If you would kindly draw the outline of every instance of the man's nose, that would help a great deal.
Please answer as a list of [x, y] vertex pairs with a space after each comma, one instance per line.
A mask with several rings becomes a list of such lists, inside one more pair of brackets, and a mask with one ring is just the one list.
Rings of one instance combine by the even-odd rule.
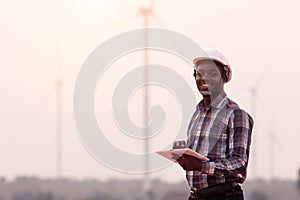
[[203, 82], [206, 83], [209, 79], [210, 78], [206, 75], [202, 75], [200, 79], [202, 83]]

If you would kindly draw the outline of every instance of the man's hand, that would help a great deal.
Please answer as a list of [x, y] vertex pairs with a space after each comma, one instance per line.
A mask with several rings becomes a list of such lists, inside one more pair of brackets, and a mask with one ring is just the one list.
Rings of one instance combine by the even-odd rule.
[[177, 161], [181, 166], [184, 170], [189, 171], [201, 171], [202, 167], [202, 161], [192, 156], [185, 154], [184, 154], [175, 160], [177, 160]]

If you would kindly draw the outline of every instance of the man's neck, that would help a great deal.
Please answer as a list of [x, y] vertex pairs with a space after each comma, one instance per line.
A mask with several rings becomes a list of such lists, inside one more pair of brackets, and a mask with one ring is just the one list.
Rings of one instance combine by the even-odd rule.
[[203, 99], [204, 105], [206, 108], [210, 106], [212, 101], [211, 102], [211, 98], [210, 95], [203, 95]]

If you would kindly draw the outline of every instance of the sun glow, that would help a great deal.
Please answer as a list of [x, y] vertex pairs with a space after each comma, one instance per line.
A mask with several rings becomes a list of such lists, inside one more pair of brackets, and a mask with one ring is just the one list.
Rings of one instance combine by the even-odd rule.
[[152, 0], [135, 0], [135, 1], [139, 7], [144, 8], [149, 8], [153, 6], [151, 5], [155, 2]]

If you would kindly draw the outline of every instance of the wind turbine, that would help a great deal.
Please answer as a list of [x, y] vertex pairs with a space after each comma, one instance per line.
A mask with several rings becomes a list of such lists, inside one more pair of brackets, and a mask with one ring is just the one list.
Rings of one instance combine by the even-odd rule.
[[55, 162], [56, 167], [55, 172], [56, 170], [56, 177], [59, 178], [62, 176], [63, 169], [62, 150], [63, 141], [62, 132], [63, 134], [62, 127], [63, 123], [62, 112], [63, 91], [64, 84], [62, 72], [61, 56], [60, 47], [60, 43], [57, 37], [56, 44], [56, 78], [54, 87], [47, 92], [45, 96], [41, 99], [40, 104], [41, 105], [45, 103], [53, 95], [55, 95], [56, 100], [55, 101], [55, 114], [56, 134], [55, 138], [56, 142], [55, 141], [56, 147], [56, 164]]
[[253, 132], [254, 132], [253, 136], [252, 149], [252, 162], [251, 160], [252, 165], [253, 177], [256, 178], [257, 178], [257, 171], [256, 171], [258, 164], [257, 154], [258, 150], [258, 146], [256, 142], [254, 141], [258, 141], [257, 137], [258, 137], [257, 131], [258, 132], [257, 124], [259, 124], [258, 122], [257, 109], [257, 105], [258, 93], [259, 87], [265, 79], [266, 76], [269, 72], [271, 68], [272, 67], [267, 67], [263, 73], [261, 73], [254, 83], [250, 88], [251, 98], [251, 105], [252, 105], [251, 109], [253, 117], [255, 121], [254, 123], [255, 123]]
[[56, 176], [57, 178], [61, 178], [63, 172], [63, 168], [62, 149], [63, 141], [62, 132], [63, 134], [62, 127], [63, 123], [62, 119], [62, 105], [63, 97], [62, 90], [64, 85], [63, 80], [63, 75], [61, 55], [61, 45], [60, 30], [62, 26], [61, 25], [60, 19], [61, 13], [60, 9], [59, 4], [55, 4], [57, 5], [56, 10], [56, 20], [55, 20], [57, 25], [56, 30], [56, 47], [55, 51], [56, 61], [56, 74], [55, 87], [49, 91], [41, 101], [41, 104], [48, 100], [54, 93], [56, 97], [55, 107], [56, 106], [55, 110], [56, 116], [56, 149], [56, 164], [55, 162], [56, 168]]
[[[143, 65], [146, 66], [143, 76], [144, 80], [144, 83], [148, 83], [149, 79], [149, 70], [147, 66], [149, 63], [149, 53], [147, 49], [149, 40], [148, 35], [148, 31], [147, 29], [149, 26], [150, 17], [153, 17], [160, 25], [164, 27], [163, 23], [161, 21], [157, 16], [153, 10], [155, 1], [153, 0], [140, 0], [136, 2], [138, 2], [139, 6], [137, 10], [137, 14], [132, 15], [137, 17], [141, 17], [143, 21], [143, 26], [144, 30], [143, 35], [144, 39], [143, 57]], [[145, 171], [143, 175], [143, 193], [144, 191], [143, 198], [146, 200], [154, 199], [154, 193], [151, 192], [151, 181], [149, 175], [149, 166], [150, 166], [148, 154], [150, 147], [148, 136], [150, 135], [150, 131], [148, 127], [149, 117], [147, 112], [149, 109], [150, 102], [149, 101], [149, 89], [146, 84], [144, 88], [144, 96], [143, 109], [144, 111], [143, 116], [145, 128], [143, 134], [144, 134], [143, 149], [145, 157], [143, 165]], [[132, 16], [128, 17], [124, 17], [120, 20], [109, 24], [109, 26], [113, 26], [127, 22], [132, 21]]]
[[[144, 116], [145, 128], [145, 141], [144, 145], [145, 161], [144, 165], [145, 167], [145, 171], [143, 183], [143, 187], [145, 200], [150, 200], [154, 199], [154, 193], [151, 192], [151, 181], [149, 177], [149, 159], [147, 155], [149, 151], [149, 146], [150, 146], [148, 138], [149, 134], [149, 130], [147, 127], [147, 122], [149, 121], [149, 117], [147, 113], [149, 109], [149, 91], [147, 86], [145, 87], [144, 98], [145, 99], [144, 106]], [[162, 24], [158, 17], [155, 14], [153, 10], [154, 4], [154, 0], [150, 0], [152, 1], [148, 1], [148, 5], [146, 6], [144, 5], [139, 7], [139, 12], [143, 19], [144, 33], [144, 46], [143, 53], [144, 51], [143, 57], [143, 61], [145, 66], [149, 64], [149, 57], [147, 48], [148, 46], [148, 36], [147, 29], [149, 26], [149, 18], [150, 16], [154, 16], [154, 18]], [[145, 68], [144, 77], [145, 83], [147, 83], [149, 79], [149, 75], [147, 66]]]

